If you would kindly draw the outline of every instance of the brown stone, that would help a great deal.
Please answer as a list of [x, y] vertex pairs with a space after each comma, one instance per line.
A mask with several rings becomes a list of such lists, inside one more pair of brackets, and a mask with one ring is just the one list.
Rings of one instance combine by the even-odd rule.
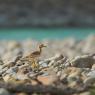
[[56, 78], [54, 78], [51, 76], [38, 76], [37, 78], [41, 83], [45, 85], [49, 85], [53, 84], [56, 80]]

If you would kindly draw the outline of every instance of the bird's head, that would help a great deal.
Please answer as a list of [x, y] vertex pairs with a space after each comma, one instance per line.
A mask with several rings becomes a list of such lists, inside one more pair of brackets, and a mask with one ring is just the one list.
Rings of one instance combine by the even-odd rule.
[[41, 44], [40, 43], [39, 48], [47, 47], [43, 44]]

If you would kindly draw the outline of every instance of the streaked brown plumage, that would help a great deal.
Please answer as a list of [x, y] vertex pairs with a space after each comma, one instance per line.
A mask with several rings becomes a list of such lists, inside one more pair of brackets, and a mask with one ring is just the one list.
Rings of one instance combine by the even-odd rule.
[[40, 57], [40, 56], [42, 52], [42, 48], [47, 46], [43, 45], [45, 44], [40, 44], [39, 46], [39, 50], [37, 51], [35, 51], [31, 53], [27, 56], [25, 58], [32, 62], [32, 65], [34, 68], [38, 66], [38, 64], [36, 62], [36, 58]]
[[37, 51], [32, 52], [32, 53], [25, 57], [28, 58], [35, 58], [40, 56], [42, 52], [42, 48], [47, 46], [43, 45], [45, 44], [40, 44], [39, 46], [39, 50]]

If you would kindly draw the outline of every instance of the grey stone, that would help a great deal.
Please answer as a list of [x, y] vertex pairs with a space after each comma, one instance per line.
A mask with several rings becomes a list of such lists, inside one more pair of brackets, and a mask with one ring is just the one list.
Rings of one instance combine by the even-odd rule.
[[88, 55], [84, 55], [82, 56], [78, 56], [74, 58], [71, 62], [72, 66], [78, 67], [81, 68], [91, 68], [94, 63], [95, 65], [95, 60], [93, 59], [94, 58]]
[[2, 88], [0, 88], [0, 95], [10, 95], [10, 94], [6, 89]]

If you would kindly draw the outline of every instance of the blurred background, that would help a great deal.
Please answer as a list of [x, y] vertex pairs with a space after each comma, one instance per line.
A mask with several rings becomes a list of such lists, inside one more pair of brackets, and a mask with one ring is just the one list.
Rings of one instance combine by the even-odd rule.
[[83, 38], [83, 37], [88, 35], [94, 33], [95, 29], [94, 30], [95, 24], [95, 0], [81, 0], [83, 1], [77, 0], [0, 0], [0, 39], [4, 38], [8, 39], [12, 38], [13, 39], [21, 39], [29, 37], [36, 39], [49, 38], [63, 38], [69, 36], [74, 36], [77, 38]]

